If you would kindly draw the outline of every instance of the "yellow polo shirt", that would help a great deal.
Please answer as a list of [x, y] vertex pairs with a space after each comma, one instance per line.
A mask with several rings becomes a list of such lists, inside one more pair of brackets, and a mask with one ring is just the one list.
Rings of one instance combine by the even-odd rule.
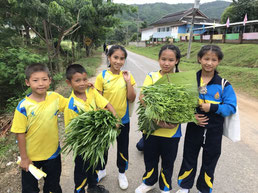
[[[127, 92], [126, 83], [123, 77], [122, 71], [121, 70], [119, 74], [114, 74], [109, 70], [105, 70], [97, 76], [95, 84], [95, 88], [100, 91], [103, 92], [103, 96], [109, 101], [116, 111], [116, 112], [121, 119], [122, 119], [122, 123], [125, 124], [129, 122], [129, 110], [127, 98]], [[135, 80], [132, 75], [133, 74], [130, 74], [132, 87], [136, 84]]]
[[[160, 128], [158, 129], [151, 134], [152, 135], [163, 137], [169, 137], [167, 138], [177, 137], [181, 137], [181, 124], [178, 124], [177, 127], [173, 128], [174, 129]], [[143, 86], [147, 86], [152, 85], [162, 77], [162, 76], [159, 71], [154, 71], [156, 72], [150, 72], [146, 77], [144, 81]]]
[[76, 117], [81, 110], [85, 111], [96, 110], [97, 108], [101, 108], [102, 109], [106, 107], [109, 102], [109, 101], [104, 98], [95, 88], [89, 88], [85, 90], [86, 98], [87, 98], [86, 101], [83, 100], [79, 98], [75, 95], [73, 91], [72, 92], [68, 100], [68, 102], [64, 111], [64, 116], [65, 126], [67, 126], [72, 118]]
[[54, 92], [47, 92], [47, 95], [44, 101], [40, 102], [37, 102], [29, 98], [29, 95], [24, 98], [18, 105], [15, 111], [11, 132], [16, 133], [26, 133], [26, 148], [28, 157], [33, 161], [38, 161], [50, 159], [54, 158], [58, 155], [60, 150], [59, 143], [57, 115], [59, 111], [64, 111], [67, 101], [64, 97]]

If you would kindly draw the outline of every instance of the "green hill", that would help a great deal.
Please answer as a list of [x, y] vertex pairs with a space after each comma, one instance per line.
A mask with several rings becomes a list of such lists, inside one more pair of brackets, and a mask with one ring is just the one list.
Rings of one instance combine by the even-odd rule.
[[[139, 15], [139, 19], [142, 21], [146, 21], [148, 25], [156, 21], [162, 17], [168, 14], [176, 12], [185, 10], [193, 7], [193, 4], [189, 3], [172, 4], [160, 3], [154, 3], [152, 4], [137, 4], [131, 5], [138, 7]], [[220, 17], [226, 7], [227, 8], [230, 4], [230, 2], [222, 1], [213, 1], [215, 2], [205, 3], [200, 5], [200, 10], [206, 15], [210, 18], [220, 19]], [[124, 21], [129, 21], [127, 20], [133, 21], [137, 19], [138, 15], [136, 14], [123, 14], [120, 18]]]

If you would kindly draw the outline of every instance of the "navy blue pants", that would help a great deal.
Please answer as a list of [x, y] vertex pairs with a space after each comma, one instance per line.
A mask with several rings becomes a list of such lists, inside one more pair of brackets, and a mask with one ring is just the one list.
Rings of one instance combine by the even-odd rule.
[[88, 169], [89, 165], [89, 162], [83, 160], [81, 156], [77, 156], [75, 159], [74, 179], [75, 187], [74, 193], [85, 193], [85, 187], [88, 183], [88, 187], [92, 187], [97, 185], [98, 181], [97, 170], [92, 170], [92, 168]]
[[204, 128], [199, 126], [194, 123], [188, 123], [185, 136], [184, 147], [183, 159], [181, 167], [178, 178], [178, 183], [180, 187], [188, 189], [192, 189], [196, 173], [198, 156], [200, 151], [201, 147], [203, 148], [202, 163], [199, 176], [197, 182], [197, 189], [203, 193], [211, 193], [213, 185], [214, 175], [216, 165], [221, 153], [222, 133], [222, 128], [208, 128], [207, 130], [205, 144], [203, 144], [204, 140]]
[[169, 138], [150, 135], [146, 140], [146, 136], [144, 134], [144, 154], [145, 172], [143, 176], [143, 183], [150, 186], [155, 184], [158, 180], [158, 166], [160, 156], [161, 158], [161, 169], [159, 179], [159, 185], [160, 189], [164, 191], [168, 191], [172, 189], [171, 180], [173, 171], [174, 163], [175, 160], [177, 155], [178, 145], [180, 138]]
[[[129, 139], [130, 123], [125, 123], [127, 124], [123, 124], [123, 126], [120, 126], [121, 131], [118, 137], [117, 138], [117, 166], [120, 173], [124, 173], [128, 168], [128, 164], [129, 156], [128, 152], [129, 150]], [[108, 152], [106, 152], [104, 157], [105, 161], [105, 165], [100, 167], [99, 169], [101, 170], [105, 169], [105, 166], [107, 162], [108, 158]]]
[[[41, 168], [48, 175], [44, 179], [43, 193], [62, 193], [62, 190], [60, 185], [61, 167], [61, 157], [59, 154], [59, 156], [55, 158], [50, 160], [38, 161], [33, 161], [34, 166], [35, 166], [40, 169]], [[38, 187], [38, 180], [29, 172], [22, 170], [22, 193], [38, 193], [41, 191]]]

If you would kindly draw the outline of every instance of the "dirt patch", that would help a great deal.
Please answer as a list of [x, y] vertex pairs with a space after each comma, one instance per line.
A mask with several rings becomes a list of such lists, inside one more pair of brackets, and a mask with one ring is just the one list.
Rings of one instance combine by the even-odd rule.
[[10, 131], [7, 131], [5, 137], [0, 137], [1, 144], [0, 161], [0, 177], [1, 175], [0, 182], [0, 192], [3, 193], [20, 193], [21, 191], [21, 181], [20, 183], [21, 177], [20, 170], [17, 164], [16, 165], [16, 160], [18, 156], [18, 148], [16, 144], [16, 139], [14, 134], [10, 133]]
[[4, 137], [9, 130], [10, 130], [11, 126], [12, 116], [8, 115], [3, 115], [1, 116], [0, 117], [0, 137]]

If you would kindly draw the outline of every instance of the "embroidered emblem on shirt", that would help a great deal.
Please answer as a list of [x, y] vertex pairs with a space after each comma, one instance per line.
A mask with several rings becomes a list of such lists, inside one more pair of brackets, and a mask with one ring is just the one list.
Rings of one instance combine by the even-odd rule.
[[217, 92], [214, 97], [216, 98], [214, 99], [219, 99], [220, 95], [219, 96], [219, 92]]
[[31, 113], [32, 116], [35, 116], [35, 112], [33, 110]]

